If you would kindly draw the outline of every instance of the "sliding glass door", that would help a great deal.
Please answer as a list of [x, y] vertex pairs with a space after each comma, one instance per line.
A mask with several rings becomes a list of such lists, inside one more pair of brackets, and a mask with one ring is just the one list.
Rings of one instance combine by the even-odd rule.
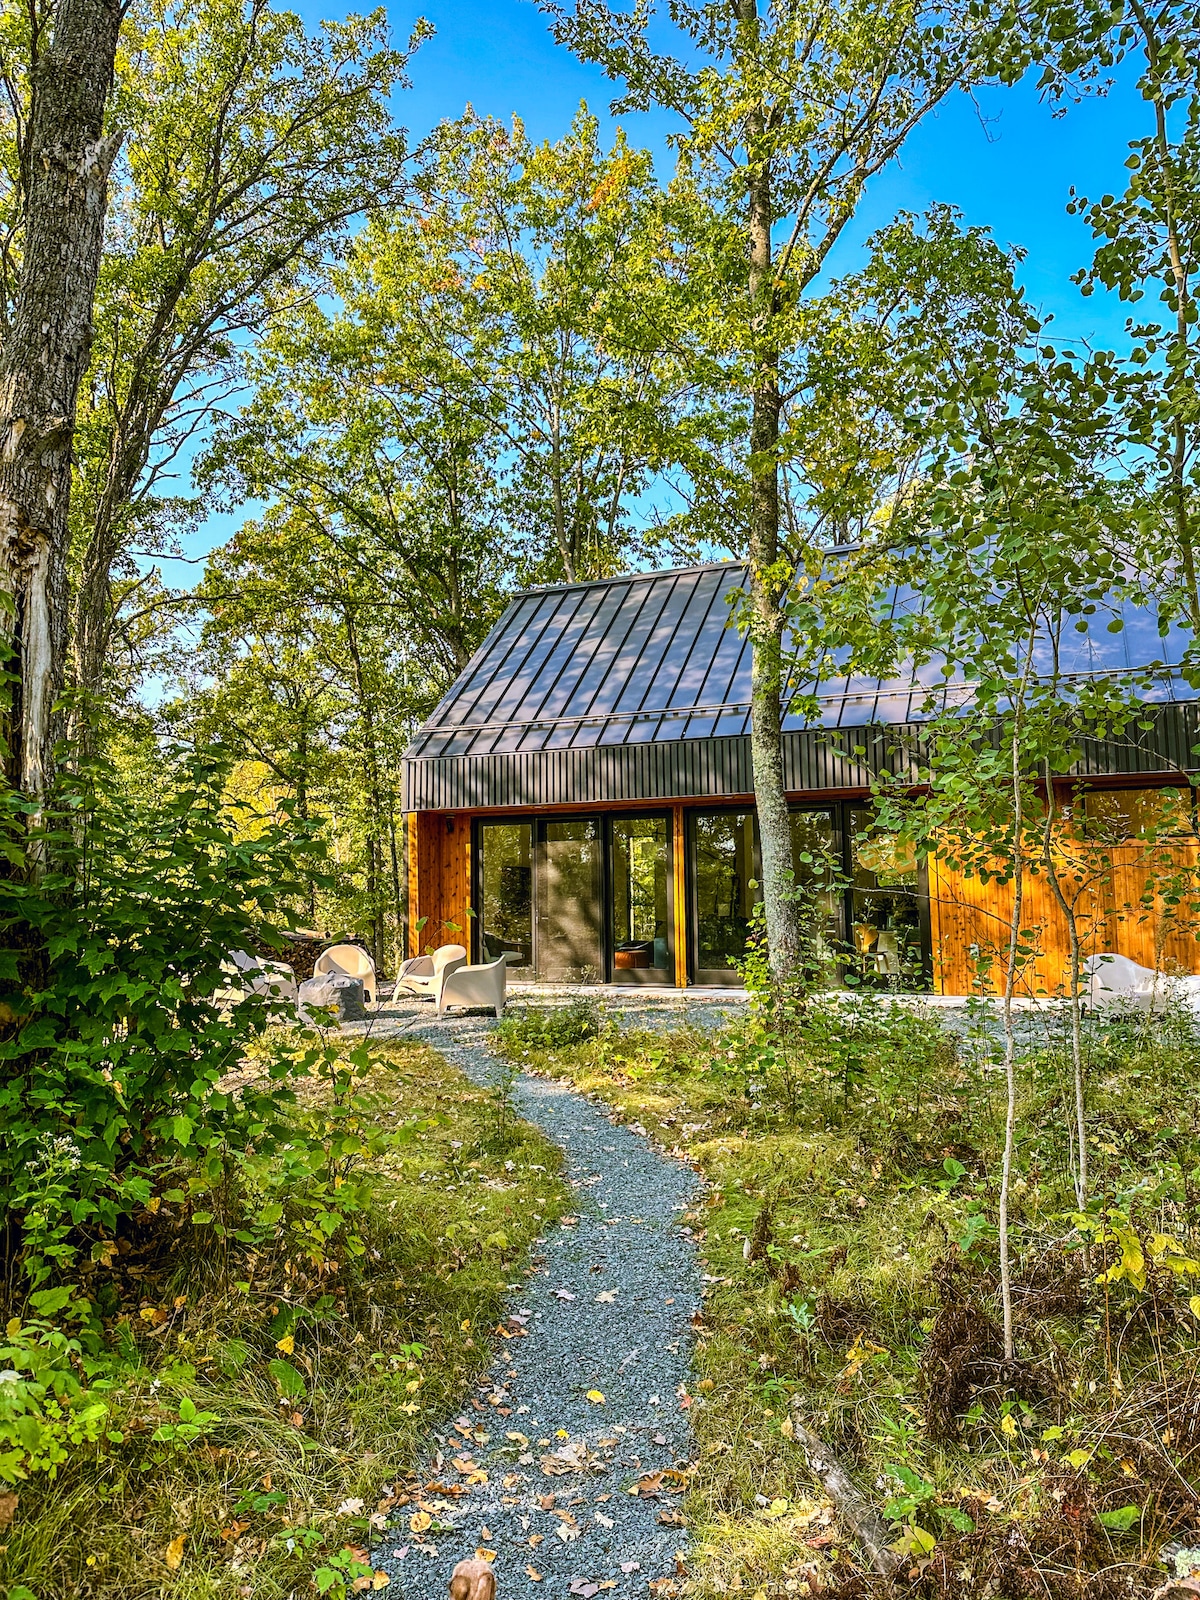
[[754, 812], [747, 810], [693, 813], [690, 822], [692, 865], [691, 901], [694, 935], [693, 980], [701, 985], [739, 986], [743, 980], [737, 966], [744, 956], [757, 890], [751, 887], [758, 877], [758, 855]]
[[610, 881], [612, 980], [619, 983], [673, 984], [674, 976], [672, 925], [672, 856], [669, 818], [661, 816], [611, 818]]
[[603, 877], [602, 831], [599, 817], [538, 822], [536, 898], [537, 914], [535, 954], [538, 981], [597, 984], [605, 978], [602, 931], [601, 892]]
[[476, 899], [479, 934], [479, 958], [489, 962], [504, 954], [511, 978], [527, 981], [533, 977], [533, 829], [529, 822], [481, 823], [478, 849], [479, 881]]

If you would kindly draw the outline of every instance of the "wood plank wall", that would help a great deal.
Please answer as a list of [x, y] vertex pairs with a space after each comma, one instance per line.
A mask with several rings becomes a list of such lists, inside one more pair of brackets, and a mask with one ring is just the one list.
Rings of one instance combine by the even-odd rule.
[[[1183, 903], [1172, 906], [1169, 879], [1173, 872], [1190, 884], [1200, 883], [1200, 848], [1185, 843], [1153, 851], [1137, 843], [1076, 851], [1060, 874], [1068, 900], [1073, 902], [1084, 955], [1105, 952], [1120, 953], [1147, 967], [1192, 973], [1200, 971], [1200, 931], [1187, 905], [1197, 897], [1186, 891]], [[942, 994], [999, 993], [1002, 989], [1013, 894], [1012, 884], [983, 883], [931, 861], [929, 875], [935, 989]], [[1044, 872], [1025, 878], [1022, 923], [1035, 952], [1022, 971], [1019, 989], [1025, 995], [1062, 993], [1069, 977], [1068, 923]], [[1157, 893], [1150, 889], [1157, 877]]]
[[[449, 943], [462, 943], [470, 952], [471, 825], [468, 815], [447, 813], [418, 813], [410, 815], [410, 948], [413, 955]], [[427, 919], [420, 931], [414, 926], [421, 917]]]

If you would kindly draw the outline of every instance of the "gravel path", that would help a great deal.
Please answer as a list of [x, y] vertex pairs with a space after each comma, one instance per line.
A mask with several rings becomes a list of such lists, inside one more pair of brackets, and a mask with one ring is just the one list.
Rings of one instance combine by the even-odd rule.
[[[374, 1556], [404, 1600], [444, 1600], [452, 1566], [482, 1546], [494, 1551], [499, 1596], [645, 1596], [648, 1582], [674, 1574], [676, 1553], [686, 1541], [669, 1478], [653, 1499], [627, 1490], [654, 1474], [687, 1464], [692, 1450], [685, 1389], [690, 1369], [691, 1319], [701, 1305], [701, 1277], [694, 1246], [677, 1219], [699, 1187], [694, 1172], [652, 1151], [644, 1140], [610, 1122], [599, 1108], [560, 1083], [521, 1076], [516, 1089], [520, 1111], [565, 1151], [578, 1221], [552, 1230], [533, 1274], [512, 1301], [512, 1328], [525, 1334], [506, 1340], [479, 1392], [433, 1441], [423, 1480], [432, 1483], [470, 1483], [453, 1461], [472, 1462], [488, 1476], [455, 1499], [426, 1490], [436, 1527], [418, 1534], [409, 1529], [410, 1506]], [[414, 1031], [477, 1082], [489, 1081], [497, 1064], [486, 1048], [487, 1025], [472, 1017]]]

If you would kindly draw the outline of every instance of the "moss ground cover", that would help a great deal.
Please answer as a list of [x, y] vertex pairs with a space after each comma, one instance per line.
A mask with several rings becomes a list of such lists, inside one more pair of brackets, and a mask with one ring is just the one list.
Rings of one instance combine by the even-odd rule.
[[[91, 1440], [68, 1442], [54, 1478], [35, 1470], [0, 1501], [0, 1588], [8, 1600], [273, 1598], [372, 1587], [369, 1547], [389, 1485], [412, 1464], [423, 1431], [456, 1405], [489, 1356], [506, 1284], [519, 1281], [528, 1246], [567, 1206], [557, 1150], [513, 1113], [504, 1096], [477, 1089], [429, 1048], [414, 1042], [383, 1047], [346, 1108], [371, 1155], [345, 1171], [361, 1208], [339, 1228], [328, 1196], [313, 1209], [302, 1181], [273, 1168], [269, 1202], [250, 1189], [206, 1199], [200, 1212], [181, 1188], [158, 1194], [94, 1269], [85, 1286], [107, 1315], [73, 1330], [74, 1348], [62, 1356], [102, 1415]], [[9, 1322], [8, 1344], [18, 1351], [46, 1337], [37, 1318]], [[330, 1093], [327, 1080], [304, 1090], [310, 1106]]]
[[[1088, 1035], [1093, 1203], [1079, 1217], [1071, 1185], [1068, 1062], [1055, 1036], [1031, 1037], [1024, 1053], [1015, 1212], [1019, 1253], [1017, 1361], [1005, 1364], [999, 1330], [995, 1219], [1004, 1100], [991, 1033], [949, 1034], [935, 1018], [867, 1002], [812, 1007], [783, 1040], [752, 1019], [721, 1034], [626, 1032], [580, 1017], [574, 1044], [535, 1013], [501, 1028], [505, 1051], [528, 1068], [562, 1075], [704, 1171], [710, 1191], [690, 1218], [711, 1281], [696, 1354], [698, 1468], [689, 1506], [694, 1538], [688, 1586], [700, 1594], [864, 1594], [1100, 1596], [1152, 1592], [1167, 1576], [1155, 1558], [1197, 1528], [1200, 1392], [1197, 1376], [1200, 1128], [1200, 1053], [1188, 1027], [1115, 1022]], [[891, 1524], [901, 1564], [889, 1578], [867, 1576], [794, 1440], [800, 1422], [830, 1444]]]

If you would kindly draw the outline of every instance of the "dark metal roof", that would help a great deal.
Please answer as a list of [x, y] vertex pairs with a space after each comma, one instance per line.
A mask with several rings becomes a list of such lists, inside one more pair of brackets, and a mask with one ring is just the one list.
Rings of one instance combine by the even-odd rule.
[[[730, 625], [732, 605], [746, 589], [744, 565], [727, 562], [532, 590], [517, 597], [416, 736], [405, 757], [406, 810], [749, 793], [751, 644]], [[784, 722], [789, 789], [866, 787], [883, 765], [897, 771], [895, 750], [915, 741], [932, 694], [948, 702], [969, 700], [970, 684], [945, 677], [936, 663], [892, 680], [846, 676], [831, 656], [815, 687], [821, 714], [812, 722], [792, 713]], [[1059, 643], [1059, 672], [1078, 676], [1137, 671], [1162, 658], [1178, 660], [1183, 640], [1160, 632], [1150, 609], [1125, 606], [1120, 610], [1121, 631], [1109, 631], [1110, 613], [1099, 615], [1085, 633], [1072, 632]], [[1155, 771], [1148, 746], [1128, 758], [1089, 753], [1084, 763], [1090, 771]], [[1174, 672], [1159, 673], [1152, 698], [1181, 709], [1196, 695]], [[922, 604], [920, 594], [898, 588], [889, 598], [894, 615]], [[1196, 719], [1175, 717], [1162, 724], [1183, 727]], [[1163, 750], [1167, 765], [1191, 764]], [[855, 746], [874, 752], [867, 758], [850, 757]], [[892, 756], [882, 754], [882, 728]]]

